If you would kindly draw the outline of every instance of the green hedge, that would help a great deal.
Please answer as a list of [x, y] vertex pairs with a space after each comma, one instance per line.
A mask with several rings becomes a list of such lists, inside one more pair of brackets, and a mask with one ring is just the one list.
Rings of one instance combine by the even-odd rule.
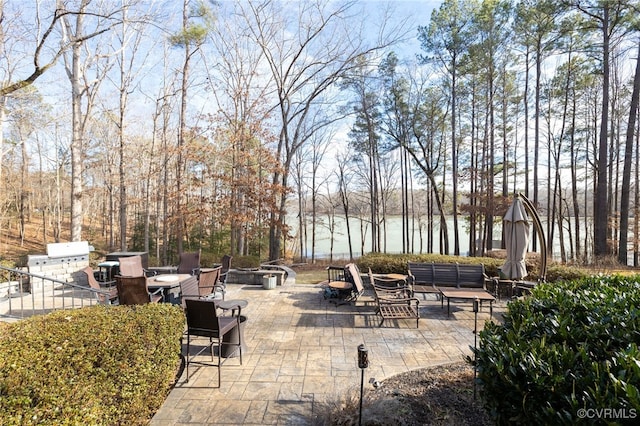
[[[483, 400], [498, 424], [600, 424], [631, 421], [640, 417], [640, 350], [640, 276], [595, 277], [569, 282], [539, 285], [530, 297], [510, 302], [502, 325], [488, 322], [480, 333], [479, 346], [476, 352], [479, 386]], [[609, 418], [603, 418], [600, 409], [610, 409]]]
[[185, 322], [181, 308], [167, 304], [150, 304], [135, 307], [121, 306], [110, 307], [95, 306], [72, 310], [57, 311], [46, 315], [33, 317], [0, 328], [0, 425], [21, 424], [147, 424], [152, 415], [159, 409], [174, 382], [180, 365], [181, 339]]
[[[486, 274], [490, 277], [498, 276], [498, 268], [504, 264], [505, 260], [503, 259], [491, 257], [478, 257], [456, 256], [433, 254], [392, 254], [370, 253], [359, 258], [357, 263], [362, 273], [366, 273], [370, 267], [374, 273], [386, 274], [391, 273], [407, 274], [407, 262], [448, 263], [458, 263], [473, 264], [482, 263], [485, 267]], [[572, 280], [586, 277], [588, 275], [580, 269], [554, 264], [548, 266], [547, 271], [547, 282], [551, 282], [561, 280]], [[532, 258], [527, 265], [530, 275], [525, 279], [532, 280], [538, 279], [539, 270], [538, 266]]]

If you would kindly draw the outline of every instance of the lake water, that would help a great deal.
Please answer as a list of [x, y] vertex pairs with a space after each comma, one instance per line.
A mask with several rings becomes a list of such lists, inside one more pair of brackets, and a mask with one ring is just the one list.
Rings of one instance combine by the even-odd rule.
[[[385, 249], [385, 238], [381, 241], [382, 251], [389, 253], [402, 253], [402, 222], [400, 216], [392, 216], [387, 219], [386, 242], [386, 251]], [[349, 249], [346, 228], [346, 221], [342, 218], [336, 218], [336, 232], [334, 232], [333, 254], [334, 258], [349, 258]], [[316, 240], [315, 257], [320, 259], [329, 257], [331, 249], [331, 233], [326, 225], [316, 225]], [[351, 237], [354, 256], [359, 257], [362, 253], [362, 242], [361, 221], [357, 219], [350, 219]], [[459, 223], [460, 255], [466, 256], [469, 252], [469, 237], [467, 220], [460, 218]], [[291, 232], [296, 235], [293, 242], [287, 248], [296, 257], [300, 256], [299, 239], [297, 232], [297, 224], [292, 217], [289, 224], [292, 228]], [[364, 253], [371, 252], [371, 227], [365, 224], [364, 235]], [[494, 248], [500, 248], [502, 235], [501, 222], [499, 221], [494, 228]], [[449, 252], [453, 255], [453, 219], [447, 219], [449, 236]], [[420, 233], [416, 230], [413, 237], [413, 253], [420, 253]], [[439, 239], [439, 233], [436, 229], [434, 236], [433, 252], [438, 254], [440, 250]], [[307, 229], [308, 237], [306, 255], [311, 257], [311, 229], [309, 225]], [[427, 234], [425, 229], [422, 236], [424, 240], [422, 253], [427, 253]], [[327, 223], [327, 216], [319, 216], [320, 223]], [[559, 242], [554, 247], [554, 253], [559, 253]], [[531, 243], [529, 250], [532, 250]]]

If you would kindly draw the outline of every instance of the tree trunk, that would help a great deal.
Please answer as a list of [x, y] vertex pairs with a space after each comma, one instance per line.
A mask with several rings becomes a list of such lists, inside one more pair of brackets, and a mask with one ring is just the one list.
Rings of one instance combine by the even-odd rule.
[[628, 265], [627, 257], [629, 218], [630, 190], [631, 172], [634, 138], [634, 133], [638, 110], [640, 94], [640, 43], [638, 49], [638, 56], [636, 59], [636, 67], [627, 128], [623, 174], [620, 208], [620, 235], [618, 251], [618, 260], [623, 265]]
[[[71, 158], [72, 174], [71, 179], [72, 183], [71, 194], [71, 216], [70, 229], [71, 233], [70, 237], [71, 241], [76, 242], [81, 241], [82, 237], [82, 231], [83, 209], [82, 203], [83, 193], [82, 170], [83, 160], [83, 139], [82, 112], [81, 108], [82, 96], [80, 62], [82, 43], [74, 43], [72, 50], [72, 67], [70, 76], [71, 80], [72, 94], [72, 127]], [[82, 32], [83, 14], [77, 15], [77, 24], [76, 29], [78, 34]]]
[[609, 28], [609, 8], [604, 6], [603, 11], [604, 15], [602, 19], [603, 49], [603, 60], [602, 64], [603, 70], [602, 106], [601, 117], [596, 175], [596, 187], [594, 197], [594, 256], [601, 257], [608, 255], [609, 251], [607, 243], [607, 230], [609, 226], [607, 189], [608, 179], [607, 175], [608, 167], [608, 141], [609, 99], [609, 82], [610, 74], [609, 51], [610, 47]]

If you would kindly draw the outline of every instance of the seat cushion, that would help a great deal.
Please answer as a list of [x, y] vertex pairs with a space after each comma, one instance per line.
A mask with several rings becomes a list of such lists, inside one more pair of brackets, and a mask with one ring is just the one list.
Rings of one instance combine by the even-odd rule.
[[238, 317], [218, 317], [219, 323], [220, 335], [223, 335], [230, 331], [235, 327], [238, 325], [237, 318]]

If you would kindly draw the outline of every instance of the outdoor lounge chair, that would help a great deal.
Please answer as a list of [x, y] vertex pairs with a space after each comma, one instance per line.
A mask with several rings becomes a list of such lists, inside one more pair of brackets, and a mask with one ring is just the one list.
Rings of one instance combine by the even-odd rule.
[[145, 276], [131, 277], [116, 276], [116, 280], [119, 302], [120, 305], [134, 305], [150, 303], [156, 303], [160, 302], [164, 299], [163, 294], [163, 289], [161, 288], [154, 292], [150, 293], [147, 286], [147, 280]]
[[[369, 276], [371, 284], [373, 288], [376, 302], [376, 313], [382, 317], [379, 327], [388, 319], [416, 319], [416, 328], [419, 328], [419, 300], [412, 296], [412, 292], [410, 286], [406, 284], [393, 286], [382, 278], [374, 276], [369, 268]], [[378, 284], [379, 282], [383, 285]]]
[[[212, 300], [194, 299], [188, 298], [184, 300], [186, 307], [187, 330], [186, 361], [186, 381], [189, 382], [189, 368], [190, 364], [195, 364], [217, 366], [218, 370], [218, 388], [221, 384], [221, 367], [224, 362], [222, 359], [223, 345], [231, 346], [235, 346], [233, 353], [239, 351], [240, 364], [242, 364], [242, 337], [239, 331], [240, 323], [240, 314], [241, 308], [238, 306], [238, 314], [234, 316], [218, 316], [216, 302]], [[202, 347], [196, 354], [190, 355], [191, 340], [199, 337], [207, 338], [207, 344]], [[200, 361], [194, 361], [192, 360], [208, 348], [210, 348], [211, 354], [211, 363]], [[217, 364], [212, 364], [214, 355], [214, 345], [217, 345], [217, 354], [218, 360]], [[237, 336], [237, 342], [229, 341], [234, 339], [226, 338], [231, 335]], [[231, 356], [227, 356], [225, 360], [229, 358]]]
[[96, 280], [93, 269], [88, 265], [83, 271], [86, 275], [90, 286], [92, 288], [98, 302], [106, 305], [110, 304], [114, 304], [118, 299], [117, 287], [114, 285], [116, 281], [110, 281], [102, 283], [106, 288], [101, 287], [100, 283]]

